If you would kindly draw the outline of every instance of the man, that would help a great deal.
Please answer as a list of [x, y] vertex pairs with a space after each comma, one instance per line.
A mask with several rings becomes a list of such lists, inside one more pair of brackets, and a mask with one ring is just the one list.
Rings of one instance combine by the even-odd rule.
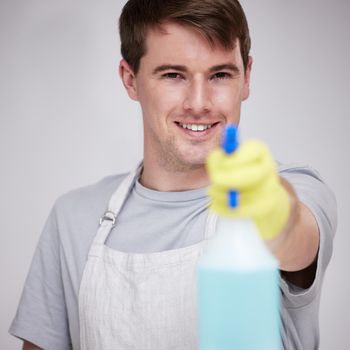
[[[131, 0], [125, 5], [120, 21], [120, 30], [123, 58], [120, 64], [120, 75], [129, 96], [141, 104], [144, 126], [144, 157], [142, 165], [129, 174], [109, 177], [94, 185], [71, 192], [57, 201], [48, 219], [36, 250], [17, 313], [10, 330], [12, 334], [24, 340], [24, 349], [197, 349], [195, 297], [195, 267], [205, 240], [210, 238], [215, 228], [212, 221], [208, 220], [208, 206], [212, 200], [206, 194], [210, 182], [205, 163], [210, 153], [209, 170], [217, 161], [224, 162], [223, 172], [228, 183], [215, 182], [215, 167], [211, 171], [214, 192], [231, 188], [240, 188], [245, 211], [255, 219], [262, 232], [266, 232], [267, 244], [280, 263], [282, 304], [282, 340], [285, 349], [314, 349], [319, 346], [318, 313], [321, 283], [331, 254], [336, 219], [334, 196], [314, 172], [307, 168], [279, 167], [279, 177], [271, 164], [269, 152], [259, 143], [244, 144], [234, 157], [226, 158], [212, 151], [219, 145], [224, 126], [229, 123], [239, 124], [241, 102], [248, 98], [252, 59], [249, 55], [250, 41], [247, 23], [241, 5], [236, 0], [187, 0], [149, 1]], [[254, 210], [258, 198], [273, 198], [265, 210]], [[245, 180], [248, 173], [256, 174], [251, 182]], [[270, 222], [274, 229], [267, 233], [266, 222]]]

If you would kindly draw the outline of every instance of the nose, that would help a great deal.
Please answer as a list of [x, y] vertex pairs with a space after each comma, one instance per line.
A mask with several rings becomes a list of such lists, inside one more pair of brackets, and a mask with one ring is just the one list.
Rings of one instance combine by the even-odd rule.
[[201, 79], [197, 79], [189, 84], [184, 101], [184, 109], [194, 114], [202, 114], [209, 111], [212, 105], [211, 98], [210, 87], [207, 82], [206, 82]]

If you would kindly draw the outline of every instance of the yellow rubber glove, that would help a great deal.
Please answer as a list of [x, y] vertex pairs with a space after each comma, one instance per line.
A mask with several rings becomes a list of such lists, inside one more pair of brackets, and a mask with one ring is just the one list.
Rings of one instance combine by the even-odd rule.
[[[291, 207], [289, 195], [281, 184], [277, 170], [277, 166], [266, 146], [258, 141], [252, 140], [241, 144], [239, 148], [232, 154], [227, 154], [221, 149], [215, 149], [209, 156], [207, 160], [207, 168], [212, 184], [209, 190], [209, 194], [212, 198], [211, 209], [221, 216], [247, 218], [253, 219], [259, 228], [262, 238], [267, 240], [273, 238], [279, 234], [287, 224], [289, 218]], [[238, 192], [238, 207], [234, 209], [230, 208], [228, 204], [228, 192], [231, 190]]]

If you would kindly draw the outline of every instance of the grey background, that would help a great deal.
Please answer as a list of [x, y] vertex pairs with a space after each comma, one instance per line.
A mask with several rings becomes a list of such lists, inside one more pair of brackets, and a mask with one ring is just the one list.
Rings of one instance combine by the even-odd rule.
[[[20, 349], [20, 342], [6, 333], [14, 314], [37, 240], [46, 217], [56, 197], [73, 188], [91, 183], [109, 174], [126, 171], [135, 165], [142, 155], [142, 128], [140, 110], [137, 104], [129, 100], [118, 78], [119, 44], [115, 22], [125, 1], [77, 0], [1, 0], [0, 5], [0, 211], [0, 275], [1, 279], [0, 318], [0, 349]], [[348, 134], [350, 125], [349, 120], [350, 2], [346, 0], [324, 1], [244, 0], [242, 4], [246, 11], [251, 30], [254, 60], [251, 96], [243, 106], [241, 129], [244, 138], [257, 137], [267, 142], [276, 158], [284, 162], [298, 162], [311, 165], [318, 170], [336, 193], [339, 209], [339, 220], [333, 258], [327, 273], [322, 296], [320, 321], [322, 350], [348, 348], [348, 333], [350, 329], [349, 300], [350, 290], [349, 265], [349, 192], [347, 182], [349, 175]]]

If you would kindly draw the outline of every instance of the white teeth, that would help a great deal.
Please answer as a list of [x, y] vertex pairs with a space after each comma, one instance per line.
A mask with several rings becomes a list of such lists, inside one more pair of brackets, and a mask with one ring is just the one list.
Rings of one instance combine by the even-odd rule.
[[182, 128], [187, 129], [194, 131], [203, 131], [212, 127], [212, 124], [185, 124], [179, 123], [179, 124]]

